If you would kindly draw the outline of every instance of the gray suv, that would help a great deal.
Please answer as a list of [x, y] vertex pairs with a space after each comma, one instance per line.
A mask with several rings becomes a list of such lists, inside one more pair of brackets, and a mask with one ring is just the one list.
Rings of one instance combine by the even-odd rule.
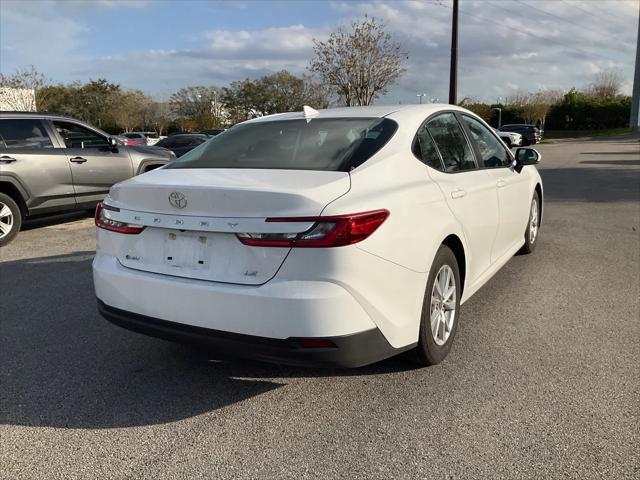
[[96, 128], [74, 119], [57, 115], [37, 113], [0, 112], [0, 246], [6, 245], [16, 236], [25, 217], [64, 211], [92, 209], [108, 192], [110, 187], [116, 183], [166, 164], [176, 156], [168, 150], [155, 147], [118, 145], [116, 139]]

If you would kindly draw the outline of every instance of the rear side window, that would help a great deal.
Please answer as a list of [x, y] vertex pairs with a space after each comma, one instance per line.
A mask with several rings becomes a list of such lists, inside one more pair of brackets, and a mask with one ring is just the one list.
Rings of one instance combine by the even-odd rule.
[[37, 119], [4, 119], [0, 121], [0, 149], [27, 149], [54, 148], [49, 136], [41, 121]]
[[444, 113], [436, 117], [428, 122], [427, 127], [437, 146], [442, 158], [444, 165], [444, 171], [448, 173], [475, 169], [476, 165], [473, 153], [460, 125], [453, 113]]
[[329, 171], [349, 171], [365, 162], [379, 150], [393, 135], [397, 129], [397, 125], [394, 121], [384, 118], [331, 118], [333, 119], [290, 120], [248, 123], [235, 126], [224, 133], [213, 138], [203, 145], [189, 152], [170, 164], [167, 168], [231, 168], [312, 170]]
[[413, 146], [413, 152], [416, 156], [419, 159], [426, 165], [440, 171], [444, 171], [443, 165], [440, 156], [430, 135], [425, 125], [422, 125], [418, 131]]

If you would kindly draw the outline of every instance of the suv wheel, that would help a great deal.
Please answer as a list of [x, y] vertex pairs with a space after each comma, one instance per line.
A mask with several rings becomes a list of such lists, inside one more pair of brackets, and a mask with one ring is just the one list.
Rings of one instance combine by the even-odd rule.
[[22, 215], [18, 205], [13, 199], [4, 193], [0, 193], [0, 246], [3, 246], [9, 243], [18, 233], [21, 227], [22, 221]]

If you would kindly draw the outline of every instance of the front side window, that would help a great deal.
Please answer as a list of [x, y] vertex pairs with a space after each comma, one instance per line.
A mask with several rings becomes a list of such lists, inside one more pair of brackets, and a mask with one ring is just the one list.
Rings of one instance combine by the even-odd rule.
[[91, 130], [75, 123], [60, 121], [54, 121], [53, 123], [56, 129], [64, 141], [66, 148], [79, 148], [83, 149], [88, 148], [102, 148], [109, 147], [110, 145], [106, 138]]
[[427, 127], [438, 148], [444, 164], [444, 171], [448, 173], [475, 169], [476, 165], [473, 153], [469, 144], [464, 134], [461, 126], [453, 113], [444, 113], [436, 117], [428, 122]]
[[462, 115], [463, 120], [467, 127], [479, 151], [485, 167], [490, 168], [504, 167], [509, 166], [511, 162], [511, 158], [501, 141], [486, 127], [476, 119], [466, 115]]
[[428, 131], [424, 123], [417, 132], [413, 148], [415, 155], [426, 165], [443, 172], [444, 170], [440, 156]]
[[377, 152], [395, 133], [397, 125], [394, 121], [384, 118], [320, 118], [310, 119], [255, 122], [237, 125], [230, 129], [223, 135], [217, 136], [171, 163], [167, 168], [225, 168], [278, 169], [334, 171], [348, 171], [362, 164]]
[[0, 149], [28, 149], [53, 148], [52, 142], [41, 121], [37, 119], [4, 119], [0, 121]]

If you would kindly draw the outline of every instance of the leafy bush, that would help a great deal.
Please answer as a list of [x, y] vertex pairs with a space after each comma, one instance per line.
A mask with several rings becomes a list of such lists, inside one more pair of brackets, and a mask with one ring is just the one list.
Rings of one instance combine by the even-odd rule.
[[572, 88], [557, 104], [553, 105], [547, 118], [546, 125], [548, 129], [561, 130], [580, 130], [585, 129], [594, 130], [626, 127], [628, 124], [631, 106], [631, 97], [624, 96], [606, 97], [598, 97], [579, 92]]

